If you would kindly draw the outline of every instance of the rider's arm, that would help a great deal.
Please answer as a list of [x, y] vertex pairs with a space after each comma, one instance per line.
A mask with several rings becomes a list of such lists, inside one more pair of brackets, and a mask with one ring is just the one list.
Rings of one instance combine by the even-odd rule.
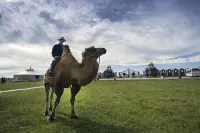
[[56, 53], [55, 48], [55, 44], [52, 49], [52, 56], [55, 57], [55, 51]]

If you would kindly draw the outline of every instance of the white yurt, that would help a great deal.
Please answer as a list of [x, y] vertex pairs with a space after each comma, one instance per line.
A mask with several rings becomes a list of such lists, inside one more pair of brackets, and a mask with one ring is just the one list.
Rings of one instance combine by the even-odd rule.
[[14, 81], [31, 81], [41, 79], [43, 79], [44, 74], [40, 73], [36, 71], [32, 68], [31, 69], [31, 65], [30, 68], [29, 68], [24, 71], [14, 75], [13, 78]]

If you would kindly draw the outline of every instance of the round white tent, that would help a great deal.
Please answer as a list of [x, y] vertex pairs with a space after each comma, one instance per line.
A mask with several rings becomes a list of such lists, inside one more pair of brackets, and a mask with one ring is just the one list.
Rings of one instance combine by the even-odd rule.
[[14, 75], [13, 78], [14, 81], [31, 81], [39, 79], [42, 79], [44, 75], [45, 74], [42, 74], [36, 71], [32, 68], [31, 69], [31, 65], [30, 68], [29, 68], [24, 71]]

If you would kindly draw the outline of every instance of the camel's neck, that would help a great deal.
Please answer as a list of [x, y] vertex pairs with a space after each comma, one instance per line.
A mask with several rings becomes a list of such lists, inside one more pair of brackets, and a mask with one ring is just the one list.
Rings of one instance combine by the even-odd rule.
[[82, 85], [86, 85], [90, 83], [90, 82], [94, 80], [98, 72], [99, 66], [99, 64], [98, 64], [96, 59], [88, 59], [84, 58], [82, 61], [83, 65], [80, 72], [79, 77], [80, 75], [79, 79], [79, 83]]

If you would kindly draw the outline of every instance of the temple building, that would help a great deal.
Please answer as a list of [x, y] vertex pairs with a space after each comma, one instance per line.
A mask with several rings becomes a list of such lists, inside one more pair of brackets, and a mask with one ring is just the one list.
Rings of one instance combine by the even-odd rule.
[[121, 78], [133, 78], [141, 74], [140, 73], [139, 71], [135, 71], [128, 68], [129, 69], [127, 69], [123, 71], [118, 73], [120, 79]]
[[150, 62], [144, 72], [144, 75], [147, 77], [155, 77], [160, 75], [160, 73], [158, 69], [156, 68], [152, 62]]
[[110, 65], [109, 64], [104, 72], [103, 71], [102, 78], [112, 78], [116, 75], [115, 74], [112, 69]]

